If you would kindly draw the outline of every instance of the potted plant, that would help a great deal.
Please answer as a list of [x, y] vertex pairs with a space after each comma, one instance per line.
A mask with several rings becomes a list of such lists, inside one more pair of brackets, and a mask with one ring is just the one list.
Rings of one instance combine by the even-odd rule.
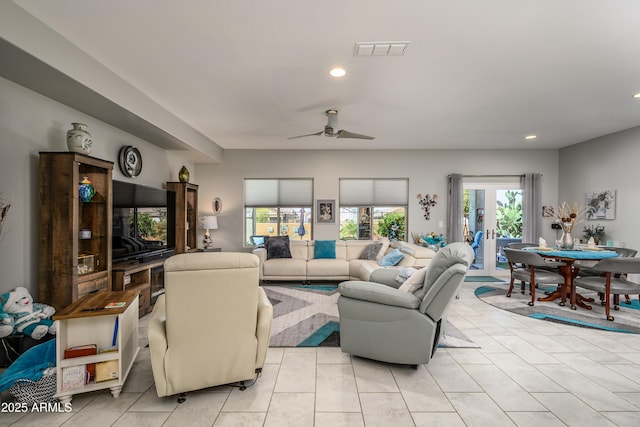
[[583, 234], [586, 240], [592, 237], [596, 245], [604, 239], [604, 233], [605, 227], [599, 224], [597, 225], [588, 225], [584, 226], [583, 230]]

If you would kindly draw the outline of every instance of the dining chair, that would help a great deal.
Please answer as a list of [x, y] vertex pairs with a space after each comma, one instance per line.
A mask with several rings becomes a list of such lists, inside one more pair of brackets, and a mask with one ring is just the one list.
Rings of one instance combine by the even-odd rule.
[[[602, 246], [601, 248], [606, 250], [615, 251], [618, 255], [618, 257], [631, 258], [635, 257], [638, 251], [634, 249], [621, 247], [608, 247]], [[601, 276], [602, 272], [593, 269], [593, 266], [579, 266], [578, 273], [579, 276]], [[616, 311], [619, 304], [619, 294], [614, 294], [614, 308]], [[631, 300], [629, 294], [625, 294], [625, 303], [629, 305], [631, 304]], [[602, 303], [604, 304], [604, 294], [600, 294], [600, 298]], [[640, 302], [640, 294], [638, 297]]]
[[[535, 247], [538, 245], [534, 243], [513, 242], [511, 243], [507, 243], [502, 250], [502, 251], [504, 255], [504, 249], [522, 249], [526, 247]], [[525, 286], [526, 282], [525, 281], [521, 281], [521, 294], [525, 294]], [[518, 263], [517, 268], [522, 268], [526, 267], [525, 265]], [[506, 253], [505, 256], [506, 258]]]
[[[607, 258], [600, 261], [591, 268], [600, 273], [600, 276], [584, 276], [578, 277], [573, 281], [574, 285], [604, 294], [605, 302], [605, 311], [607, 320], [613, 321], [614, 317], [610, 315], [610, 296], [624, 294], [640, 294], [640, 284], [627, 280], [627, 274], [636, 274], [640, 273], [640, 258], [626, 257], [617, 257], [613, 258]], [[614, 310], [619, 310], [618, 305], [615, 305]]]
[[[535, 289], [537, 285], [544, 284], [549, 284], [564, 285], [565, 280], [563, 275], [551, 270], [548, 263], [538, 254], [534, 252], [524, 250], [505, 247], [504, 251], [508, 261], [511, 273], [510, 284], [507, 297], [510, 297], [514, 287], [514, 281], [518, 280], [524, 283], [529, 283], [530, 287], [531, 301], [527, 304], [533, 307], [535, 300]], [[556, 263], [556, 266], [565, 265], [562, 263]]]

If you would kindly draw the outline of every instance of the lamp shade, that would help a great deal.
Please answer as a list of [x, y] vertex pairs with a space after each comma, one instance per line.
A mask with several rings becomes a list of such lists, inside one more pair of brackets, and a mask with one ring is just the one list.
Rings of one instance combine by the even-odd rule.
[[204, 229], [217, 229], [218, 227], [217, 216], [204, 216], [200, 218], [201, 227]]

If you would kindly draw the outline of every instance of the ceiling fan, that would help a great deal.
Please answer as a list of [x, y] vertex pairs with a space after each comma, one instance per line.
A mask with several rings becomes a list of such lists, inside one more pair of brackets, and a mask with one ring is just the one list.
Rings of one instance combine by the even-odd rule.
[[314, 133], [296, 136], [287, 139], [293, 139], [310, 136], [317, 136], [324, 135], [328, 137], [344, 138], [363, 139], [371, 140], [375, 139], [375, 137], [359, 134], [358, 134], [339, 128], [337, 116], [339, 111], [335, 109], [330, 109], [325, 112], [328, 118], [328, 122], [323, 131]]

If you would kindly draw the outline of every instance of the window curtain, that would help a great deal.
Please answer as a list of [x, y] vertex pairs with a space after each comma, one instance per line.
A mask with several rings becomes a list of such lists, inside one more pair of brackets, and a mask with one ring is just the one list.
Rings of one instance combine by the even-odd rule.
[[541, 179], [542, 175], [538, 173], [527, 173], [521, 176], [521, 187], [523, 191], [523, 242], [530, 243], [537, 243], [541, 235]]
[[447, 231], [447, 242], [450, 243], [463, 241], [463, 226], [462, 222], [463, 216], [463, 179], [462, 174], [450, 174], [448, 182], [448, 208]]
[[365, 179], [341, 178], [339, 182], [340, 189], [339, 202], [340, 206], [408, 206], [408, 179], [404, 178], [381, 179], [383, 178]]
[[302, 179], [244, 179], [244, 201], [245, 207], [283, 207], [290, 206], [297, 207], [312, 206], [313, 202], [313, 179], [300, 178]]

